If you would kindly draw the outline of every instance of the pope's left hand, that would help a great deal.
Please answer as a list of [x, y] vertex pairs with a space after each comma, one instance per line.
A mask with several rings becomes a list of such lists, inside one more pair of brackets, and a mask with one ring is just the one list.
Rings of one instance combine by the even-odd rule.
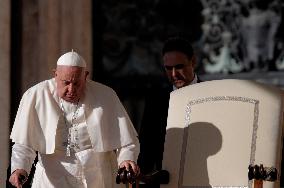
[[128, 172], [130, 168], [130, 165], [132, 169], [136, 176], [138, 176], [140, 173], [140, 169], [138, 165], [133, 161], [129, 160], [126, 160], [122, 162], [121, 163], [119, 166], [119, 168], [121, 168], [125, 167]]

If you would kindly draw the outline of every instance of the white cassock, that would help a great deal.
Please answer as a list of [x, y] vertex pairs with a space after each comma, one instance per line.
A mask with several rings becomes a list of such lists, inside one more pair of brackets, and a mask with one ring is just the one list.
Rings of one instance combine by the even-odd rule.
[[[31, 166], [36, 155], [35, 151], [38, 151], [39, 157], [32, 186], [34, 188], [50, 188], [54, 187], [59, 188], [86, 188], [109, 188], [122, 187], [114, 182], [118, 164], [125, 160], [129, 160], [136, 161], [139, 153], [139, 145], [136, 133], [128, 116], [114, 91], [106, 86], [92, 81], [87, 81], [86, 88], [86, 92], [82, 100], [77, 104], [73, 104], [60, 99], [56, 93], [54, 78], [40, 83], [30, 89], [24, 94], [19, 107], [11, 135], [11, 138], [15, 143], [12, 150], [11, 167], [12, 172], [17, 169], [25, 169], [29, 174]], [[66, 156], [66, 145], [69, 129], [71, 142], [76, 145], [71, 151], [71, 156]]]

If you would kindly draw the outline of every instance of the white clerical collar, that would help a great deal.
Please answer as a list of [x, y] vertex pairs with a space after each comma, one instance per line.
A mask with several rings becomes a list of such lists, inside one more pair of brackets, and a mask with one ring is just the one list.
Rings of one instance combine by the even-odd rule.
[[[197, 75], [195, 73], [194, 78], [189, 85], [196, 84], [197, 82]], [[173, 84], [173, 90], [177, 90], [179, 88], [176, 88]]]

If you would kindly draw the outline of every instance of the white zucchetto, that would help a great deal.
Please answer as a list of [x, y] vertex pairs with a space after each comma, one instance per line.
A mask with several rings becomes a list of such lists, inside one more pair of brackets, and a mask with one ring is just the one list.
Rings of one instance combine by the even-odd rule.
[[72, 50], [71, 52], [68, 52], [64, 54], [58, 59], [57, 64], [58, 65], [71, 66], [86, 67], [86, 63], [84, 59], [77, 53]]

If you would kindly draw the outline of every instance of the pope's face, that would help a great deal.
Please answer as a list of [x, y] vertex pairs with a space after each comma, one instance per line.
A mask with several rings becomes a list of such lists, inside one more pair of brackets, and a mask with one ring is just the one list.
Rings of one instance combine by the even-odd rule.
[[166, 52], [163, 57], [164, 66], [168, 77], [170, 81], [176, 88], [180, 88], [186, 86], [190, 84], [194, 78], [195, 74], [194, 73], [194, 69], [196, 61], [194, 56], [190, 59], [183, 53], [182, 52], [174, 51], [169, 51], [171, 52]]
[[74, 103], [78, 102], [81, 97], [84, 93], [85, 88], [86, 80], [88, 73], [85, 69], [81, 67], [71, 66], [57, 66], [57, 68], [54, 73], [55, 73], [55, 78], [57, 85], [57, 93], [59, 97], [69, 102]]

